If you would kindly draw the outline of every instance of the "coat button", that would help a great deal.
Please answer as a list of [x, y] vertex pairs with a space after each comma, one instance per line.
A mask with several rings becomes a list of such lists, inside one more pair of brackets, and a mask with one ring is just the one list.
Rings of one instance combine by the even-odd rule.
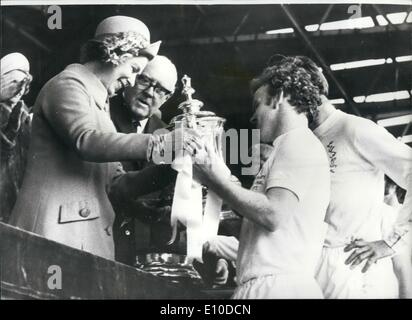
[[84, 218], [88, 217], [89, 216], [91, 212], [90, 213], [90, 209], [86, 208], [84, 208], [79, 211], [79, 215]]

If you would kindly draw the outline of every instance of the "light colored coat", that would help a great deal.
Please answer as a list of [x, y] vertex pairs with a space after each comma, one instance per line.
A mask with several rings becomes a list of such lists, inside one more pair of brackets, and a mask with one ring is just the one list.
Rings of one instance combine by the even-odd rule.
[[114, 249], [112, 233], [114, 214], [108, 195], [111, 188], [116, 188], [124, 176], [121, 167], [117, 161], [135, 160], [145, 158], [148, 135], [117, 133], [110, 117], [107, 102], [107, 91], [99, 79], [84, 66], [79, 64], [72, 64], [48, 82], [41, 90], [35, 104], [32, 134], [28, 164], [22, 187], [9, 222], [16, 226], [64, 244], [110, 259], [114, 259]]

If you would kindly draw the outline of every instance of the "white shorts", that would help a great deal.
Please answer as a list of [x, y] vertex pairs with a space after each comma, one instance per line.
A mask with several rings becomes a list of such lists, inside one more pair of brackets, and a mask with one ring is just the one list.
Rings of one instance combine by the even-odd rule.
[[268, 275], [252, 279], [238, 286], [233, 294], [232, 299], [323, 299], [323, 295], [319, 286], [314, 278], [306, 275], [290, 274], [282, 274], [278, 275]]
[[391, 258], [386, 258], [379, 260], [376, 264], [372, 265], [366, 273], [361, 273], [364, 263], [351, 270], [349, 265], [345, 265], [345, 261], [351, 252], [344, 252], [342, 247], [331, 248], [324, 247], [316, 273], [316, 278], [321, 288], [326, 299], [389, 299], [398, 297], [398, 293], [397, 280], [394, 273]]

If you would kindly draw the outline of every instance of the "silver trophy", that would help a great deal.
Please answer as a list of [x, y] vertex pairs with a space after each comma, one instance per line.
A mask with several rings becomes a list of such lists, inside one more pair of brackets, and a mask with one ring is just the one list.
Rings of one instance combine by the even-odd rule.
[[[179, 128], [194, 128], [200, 133], [202, 141], [210, 143], [214, 148], [217, 154], [223, 157], [223, 127], [226, 120], [224, 118], [216, 116], [213, 112], [200, 110], [204, 104], [200, 101], [192, 97], [195, 92], [191, 84], [191, 78], [185, 74], [181, 80], [183, 85], [182, 94], [185, 99], [177, 108], [183, 112], [172, 119], [168, 128], [172, 130]], [[178, 250], [168, 250], [168, 252], [149, 253], [140, 255], [136, 257], [136, 266], [144, 270], [175, 282], [189, 282], [196, 285], [202, 282], [198, 273], [193, 267], [193, 265], [187, 261], [186, 252]], [[173, 235], [171, 240], [166, 244], [169, 248], [178, 247], [180, 248], [185, 247], [186, 237], [184, 235], [177, 238]], [[203, 188], [204, 201], [207, 192], [206, 188]], [[222, 213], [226, 214], [229, 212], [222, 210]], [[225, 215], [220, 214], [224, 221]], [[181, 232], [185, 233], [184, 228]]]
[[171, 120], [170, 124], [171, 128], [195, 128], [199, 131], [204, 142], [208, 142], [213, 145], [217, 154], [223, 157], [223, 130], [226, 119], [216, 116], [212, 111], [203, 111], [199, 110], [203, 107], [204, 103], [191, 97], [195, 92], [194, 88], [191, 85], [191, 78], [186, 75], [182, 77], [183, 90], [182, 88], [182, 94], [186, 100], [179, 104], [178, 109], [182, 110], [182, 114], [178, 115]]

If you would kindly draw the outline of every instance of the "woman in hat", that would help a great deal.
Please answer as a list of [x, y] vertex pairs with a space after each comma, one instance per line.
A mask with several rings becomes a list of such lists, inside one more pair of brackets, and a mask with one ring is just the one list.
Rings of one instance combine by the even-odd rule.
[[0, 221], [7, 222], [14, 204], [16, 200], [18, 191], [21, 185], [26, 164], [31, 125], [31, 118], [28, 112], [29, 110], [22, 100], [23, 95], [27, 94], [32, 78], [29, 72], [30, 70], [29, 62], [25, 56], [20, 53], [15, 52], [4, 56], [0, 61], [0, 168]]
[[34, 108], [32, 136], [28, 165], [21, 190], [12, 214], [10, 222], [16, 226], [39, 234], [55, 241], [111, 259], [115, 258], [112, 231], [114, 213], [108, 196], [113, 190], [120, 189], [133, 193], [133, 173], [124, 173], [117, 161], [134, 161], [140, 159], [153, 160], [158, 155], [173, 148], [182, 151], [185, 138], [182, 131], [176, 131], [160, 136], [133, 133], [127, 134], [117, 133], [110, 117], [107, 101], [109, 96], [113, 96], [122, 88], [134, 84], [136, 75], [142, 72], [148, 61], [156, 55], [161, 42], [150, 44], [150, 33], [145, 24], [138, 19], [122, 16], [114, 16], [103, 20], [97, 28], [95, 36], [82, 47], [81, 64], [72, 64], [45, 84], [38, 96]]

